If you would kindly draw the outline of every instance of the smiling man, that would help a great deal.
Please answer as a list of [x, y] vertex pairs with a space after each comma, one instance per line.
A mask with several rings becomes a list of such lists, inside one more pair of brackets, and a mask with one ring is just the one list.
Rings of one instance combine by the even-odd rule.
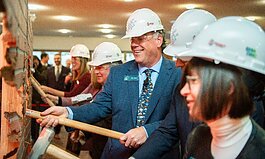
[[[127, 28], [126, 35], [122, 38], [130, 38], [131, 48], [135, 59], [122, 65], [111, 68], [108, 78], [101, 93], [99, 93], [94, 101], [88, 105], [84, 105], [80, 107], [71, 107], [67, 108], [61, 107], [53, 107], [42, 113], [42, 115], [54, 114], [55, 115], [60, 115], [80, 121], [90, 123], [95, 123], [109, 115], [112, 115], [112, 129], [119, 132], [126, 133], [118, 140], [109, 138], [101, 158], [118, 158], [120, 159], [127, 158], [133, 154], [141, 144], [142, 145], [151, 134], [160, 124], [169, 110], [172, 95], [176, 86], [180, 82], [181, 70], [175, 67], [175, 62], [166, 59], [162, 55], [162, 49], [165, 43], [163, 26], [160, 19], [156, 13], [149, 9], [139, 9], [132, 13], [127, 22]], [[58, 123], [57, 119], [47, 118], [41, 122], [41, 126], [54, 126]]]

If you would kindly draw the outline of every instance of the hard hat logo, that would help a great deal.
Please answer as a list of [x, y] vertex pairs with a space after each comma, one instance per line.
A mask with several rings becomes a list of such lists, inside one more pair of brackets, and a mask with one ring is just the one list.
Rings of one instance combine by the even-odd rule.
[[254, 48], [246, 47], [246, 55], [251, 57], [256, 58], [256, 50]]
[[152, 22], [147, 22], [147, 26], [154, 25], [154, 23]]
[[172, 29], [171, 38], [171, 44], [173, 44], [173, 42], [177, 40], [179, 35], [177, 29], [173, 30]]
[[210, 45], [208, 46], [214, 46], [212, 45], [219, 47], [224, 48], [225, 46], [226, 45], [219, 42], [217, 42], [212, 39], [211, 39], [208, 44]]
[[106, 58], [112, 58], [112, 55], [106, 55]]
[[135, 26], [136, 20], [134, 19], [133, 18], [127, 26], [127, 32], [130, 32], [132, 29], [133, 31], [133, 29]]

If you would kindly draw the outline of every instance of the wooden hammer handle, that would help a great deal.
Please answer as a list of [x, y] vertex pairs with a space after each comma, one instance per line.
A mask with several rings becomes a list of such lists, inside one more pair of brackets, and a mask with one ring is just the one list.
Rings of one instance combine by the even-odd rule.
[[[76, 121], [61, 117], [50, 115], [49, 116], [55, 117], [59, 119], [59, 124], [70, 127], [86, 131], [97, 134], [105, 136], [116, 139], [118, 139], [124, 134], [119, 132], [96, 126], [80, 122]], [[28, 109], [27, 108], [26, 115], [32, 118], [40, 119], [44, 119], [46, 117], [40, 115], [40, 112]]]
[[33, 86], [42, 97], [46, 98], [47, 104], [50, 106], [55, 106], [55, 104], [48, 98], [47, 98], [45, 93], [40, 87], [40, 85], [38, 81], [31, 75], [30, 79], [32, 83]]
[[75, 156], [68, 152], [67, 152], [64, 150], [54, 145], [50, 144], [47, 149], [46, 152], [47, 153], [57, 158], [70, 159], [79, 159], [79, 158]]

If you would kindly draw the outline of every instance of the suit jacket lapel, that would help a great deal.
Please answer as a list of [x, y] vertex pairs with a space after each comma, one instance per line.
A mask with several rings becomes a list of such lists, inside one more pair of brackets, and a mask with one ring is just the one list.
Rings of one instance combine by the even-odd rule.
[[131, 106], [132, 114], [132, 120], [134, 125], [136, 125], [137, 108], [139, 96], [139, 77], [138, 70], [138, 66], [136, 62], [134, 62], [128, 70], [128, 73], [124, 76], [131, 77], [137, 77], [138, 79], [138, 80], [129, 80], [126, 82], [128, 90], [127, 90], [130, 95], [129, 104], [130, 102], [129, 106]]
[[160, 98], [163, 94], [162, 90], [166, 88], [167, 81], [168, 81], [170, 77], [172, 69], [172, 67], [169, 63], [169, 61], [164, 58], [163, 59], [162, 64], [160, 70], [159, 75], [155, 84], [154, 90], [153, 90], [149, 105], [147, 111], [147, 113], [145, 117], [145, 121], [147, 121], [150, 116], [155, 109]]

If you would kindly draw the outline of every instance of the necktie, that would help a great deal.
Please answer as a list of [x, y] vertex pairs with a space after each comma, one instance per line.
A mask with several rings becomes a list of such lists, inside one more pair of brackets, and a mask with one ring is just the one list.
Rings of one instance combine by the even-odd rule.
[[57, 68], [55, 73], [56, 81], [58, 81], [60, 73], [59, 70], [59, 66], [56, 66], [56, 68]]
[[137, 122], [136, 126], [138, 127], [142, 126], [145, 120], [145, 117], [149, 103], [149, 99], [151, 96], [153, 89], [153, 85], [151, 79], [151, 74], [153, 71], [152, 69], [148, 69], [143, 72], [146, 74], [146, 79], [144, 81], [141, 95], [139, 99], [138, 106], [137, 118]]

